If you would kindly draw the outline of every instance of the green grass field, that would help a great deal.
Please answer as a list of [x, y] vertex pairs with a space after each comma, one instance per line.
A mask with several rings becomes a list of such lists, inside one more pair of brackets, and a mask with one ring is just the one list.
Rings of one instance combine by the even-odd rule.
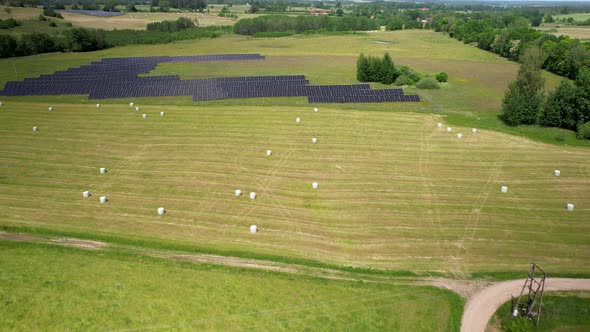
[[[0, 225], [32, 226], [61, 231], [173, 242], [205, 249], [291, 257], [336, 264], [422, 272], [432, 271], [461, 277], [476, 273], [523, 271], [533, 260], [553, 273], [589, 274], [590, 173], [587, 148], [544, 144], [482, 128], [510, 131], [554, 143], [556, 131], [505, 127], [496, 118], [503, 91], [516, 72], [517, 66], [496, 56], [427, 30], [342, 36], [325, 36], [261, 39], [234, 36], [202, 41], [187, 41], [164, 46], [121, 47], [92, 53], [50, 54], [0, 61], [0, 85], [11, 79], [36, 76], [111, 56], [164, 55], [258, 52], [268, 56], [266, 61], [197, 65], [161, 65], [152, 74], [179, 74], [183, 77], [304, 73], [313, 84], [354, 83], [354, 63], [358, 52], [379, 55], [389, 50], [396, 61], [426, 72], [448, 71], [450, 84], [439, 91], [407, 90], [421, 95], [422, 103], [320, 105], [321, 112], [315, 114], [305, 98], [263, 98], [193, 103], [189, 96], [105, 101], [99, 110], [84, 96], [4, 97], [6, 105], [0, 108], [0, 145], [5, 147], [0, 166]], [[256, 201], [232, 196], [235, 189], [260, 194]], [[253, 236], [247, 232], [250, 224], [257, 224], [263, 231]], [[452, 134], [435, 127], [441, 121], [453, 127]], [[161, 218], [155, 213], [158, 206], [165, 206], [170, 213]], [[107, 205], [98, 204], [98, 196], [105, 194], [111, 199]], [[82, 200], [82, 190], [90, 190], [94, 195], [91, 200]], [[133, 100], [143, 109], [137, 113], [126, 104]], [[577, 207], [572, 214], [563, 209], [568, 201]], [[555, 76], [547, 75], [548, 86], [559, 82]], [[561, 144], [567, 144], [573, 134], [567, 131]], [[501, 184], [510, 187], [508, 194], [499, 193]], [[107, 167], [110, 173], [98, 175], [98, 167]], [[312, 181], [320, 182], [320, 190], [311, 190]], [[552, 175], [554, 168], [563, 171], [559, 179]], [[311, 145], [311, 137], [318, 136], [319, 144]], [[375, 40], [388, 40], [391, 44], [375, 44]], [[476, 136], [470, 133], [471, 127], [480, 128]], [[265, 156], [266, 149], [273, 149], [273, 157]], [[302, 124], [295, 125], [296, 116], [302, 117]], [[455, 133], [464, 133], [460, 141]]]
[[0, 241], [0, 325], [4, 331], [47, 330], [178, 330], [182, 331], [207, 330], [346, 330], [379, 331], [387, 330], [410, 331], [458, 331], [463, 302], [458, 296], [449, 291], [428, 287], [399, 286], [341, 281], [334, 281], [275, 273], [174, 262], [112, 252], [94, 252], [48, 245]]
[[[571, 291], [567, 292], [545, 292], [542, 303], [542, 312], [538, 328], [530, 321], [528, 321], [523, 331], [536, 331], [540, 332], [561, 331], [586, 331], [590, 330], [590, 293], [581, 291]], [[512, 309], [512, 303], [508, 302], [498, 309], [491, 321], [488, 328], [491, 332], [499, 329], [503, 322], [510, 320], [510, 316]]]
[[556, 20], [566, 19], [566, 20], [571, 17], [574, 21], [581, 22], [585, 21], [589, 19], [590, 19], [590, 13], [571, 13], [573, 14], [570, 14], [556, 15], [552, 17]]

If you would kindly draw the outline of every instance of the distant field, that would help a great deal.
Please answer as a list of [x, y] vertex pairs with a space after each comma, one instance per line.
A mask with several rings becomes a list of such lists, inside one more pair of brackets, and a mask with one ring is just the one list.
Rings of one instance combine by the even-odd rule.
[[145, 30], [147, 23], [156, 22], [167, 20], [175, 20], [181, 17], [186, 17], [197, 20], [200, 26], [226, 25], [230, 25], [234, 23], [235, 19], [226, 18], [217, 16], [197, 13], [152, 13], [139, 12], [135, 13], [127, 13], [121, 16], [104, 18], [80, 14], [66, 13], [62, 14], [64, 18], [75, 26], [83, 27], [109, 29], [126, 29]]
[[559, 19], [566, 19], [566, 20], [571, 17], [572, 19], [573, 17], [574, 21], [582, 22], [587, 20], [590, 19], [590, 13], [571, 13], [573, 14], [570, 14], [556, 15], [552, 17], [556, 20]]
[[[173, 73], [186, 77], [303, 73], [315, 84], [354, 83], [354, 63], [359, 52], [381, 56], [388, 50], [396, 63], [403, 63], [425, 72], [448, 71], [451, 83], [437, 91], [408, 89], [408, 93], [420, 93], [423, 103], [309, 105], [304, 98], [222, 100], [196, 104], [188, 97], [107, 100], [99, 110], [84, 96], [2, 98], [6, 105], [0, 108], [0, 145], [5, 147], [0, 166], [0, 224], [37, 226], [56, 230], [158, 240], [214, 249], [286, 256], [339, 264], [416, 271], [438, 271], [464, 277], [475, 272], [525, 270], [532, 260], [553, 273], [589, 273], [590, 171], [587, 166], [590, 155], [587, 148], [549, 145], [506, 134], [481, 129], [483, 125], [523, 133], [530, 128], [505, 129], [497, 119], [497, 110], [507, 83], [515, 77], [518, 65], [431, 31], [407, 31], [343, 36], [322, 36], [261, 39], [236, 36], [163, 45], [123, 47], [94, 53], [50, 54], [0, 61], [0, 84], [12, 79], [36, 76], [110, 56], [169, 55], [251, 52], [268, 56], [268, 60], [255, 63], [181, 65], [160, 65], [153, 74]], [[232, 196], [235, 189], [260, 194], [256, 201]], [[440, 121], [455, 123], [452, 134], [435, 127]], [[258, 224], [262, 231], [254, 236], [247, 232], [250, 224]], [[96, 200], [102, 193], [110, 197], [110, 203], [101, 206]], [[158, 206], [165, 206], [170, 212], [162, 218], [155, 214]], [[569, 214], [563, 209], [568, 201], [575, 204], [576, 210]], [[132, 100], [143, 108], [137, 113], [127, 105]], [[81, 197], [83, 189], [95, 194], [89, 201]], [[547, 74], [549, 87], [560, 79]], [[98, 175], [99, 166], [109, 168], [107, 175]], [[563, 171], [559, 179], [551, 175], [554, 168]], [[500, 194], [501, 184], [509, 186], [508, 194]], [[320, 190], [310, 189], [313, 181], [320, 182]], [[475, 136], [469, 132], [472, 126], [480, 128]], [[266, 149], [273, 149], [273, 157], [265, 156]], [[312, 113], [313, 106], [320, 106], [320, 113]], [[53, 113], [46, 110], [51, 104], [57, 108]], [[301, 125], [295, 125], [296, 116], [302, 117]], [[35, 134], [30, 127], [38, 126], [42, 129]], [[310, 144], [315, 135], [320, 143]]]
[[463, 300], [449, 291], [426, 287], [367, 284], [344, 281], [333, 281], [272, 273], [171, 262], [113, 253], [96, 253], [53, 246], [15, 243], [0, 241], [0, 281], [0, 298], [0, 324], [3, 330], [101, 330], [255, 330], [259, 331], [294, 330], [344, 330], [381, 331], [385, 330], [422, 331], [458, 331]]
[[[147, 12], [125, 13], [124, 15], [115, 17], [98, 17], [81, 14], [63, 12], [64, 20], [58, 19], [50, 19], [56, 22], [70, 22], [77, 27], [81, 27], [107, 29], [126, 29], [145, 30], [147, 24], [153, 22], [157, 22], [165, 20], [175, 20], [181, 17], [186, 17], [198, 20], [200, 26], [207, 26], [230, 25], [234, 23], [235, 19], [222, 17], [218, 17], [216, 13], [207, 14], [175, 12], [171, 13], [153, 13]], [[16, 19], [25, 21], [25, 26], [31, 26], [27, 21], [38, 21], [39, 14], [42, 14], [42, 9], [36, 8], [29, 8], [0, 6], [0, 19], [6, 19], [12, 17]], [[4, 11], [4, 8], [10, 8], [11, 12], [10, 15]], [[22, 27], [15, 30], [22, 32], [33, 32], [31, 31], [21, 31]], [[39, 22], [47, 25], [49, 22]], [[47, 28], [51, 30], [56, 28]], [[35, 31], [42, 31], [38, 29]]]
[[[565, 27], [556, 27], [552, 29], [539, 29], [539, 30], [547, 32], [557, 36], [565, 35], [573, 38], [577, 38], [586, 41], [590, 40], [590, 26], [567, 26]], [[553, 29], [558, 30], [553, 32]]]

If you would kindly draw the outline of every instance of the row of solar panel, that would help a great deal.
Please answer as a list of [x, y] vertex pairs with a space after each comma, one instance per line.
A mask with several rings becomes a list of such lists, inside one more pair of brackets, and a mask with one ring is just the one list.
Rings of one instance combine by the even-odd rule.
[[349, 95], [347, 96], [309, 96], [308, 99], [309, 103], [353, 103], [357, 102], [361, 103], [382, 102], [420, 102], [419, 96], [415, 95], [376, 95], [372, 96], [354, 95]]

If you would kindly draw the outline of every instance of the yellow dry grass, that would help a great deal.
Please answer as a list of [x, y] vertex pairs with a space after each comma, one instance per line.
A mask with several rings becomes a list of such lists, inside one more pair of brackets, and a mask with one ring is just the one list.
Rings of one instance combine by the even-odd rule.
[[65, 20], [71, 22], [74, 26], [92, 28], [97, 28], [110, 30], [115, 29], [124, 29], [145, 30], [147, 24], [167, 20], [175, 20], [181, 17], [186, 17], [197, 20], [200, 26], [208, 26], [231, 25], [236, 21], [233, 19], [198, 13], [137, 13], [127, 13], [121, 16], [111, 17], [97, 17], [88, 15], [69, 13], [62, 13]]

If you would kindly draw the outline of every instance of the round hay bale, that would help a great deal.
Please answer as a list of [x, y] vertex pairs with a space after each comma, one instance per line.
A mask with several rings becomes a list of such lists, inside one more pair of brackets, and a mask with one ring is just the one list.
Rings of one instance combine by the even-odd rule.
[[31, 129], [36, 132], [37, 131], [40, 129], [36, 126], [35, 126]]
[[447, 132], [452, 132], [452, 128], [451, 127], [447, 127]]
[[48, 109], [49, 111], [53, 111], [53, 107], [49, 107]]
[[296, 119], [296, 123], [300, 123], [300, 119], [298, 116]]
[[99, 108], [102, 106], [100, 104], [96, 104], [96, 107]]
[[237, 189], [236, 191], [235, 189], [235, 196], [237, 197], [241, 197], [242, 193], [241, 190]]
[[135, 110], [138, 111], [140, 110], [140, 107], [135, 107]]
[[157, 209], [158, 215], [164, 215], [164, 214], [166, 211], [164, 207], [160, 207]]
[[318, 112], [318, 108], [316, 108], [318, 107], [314, 108], [314, 112]]
[[106, 196], [100, 196], [99, 200], [101, 204], [102, 203], [103, 204], [107, 202], [108, 200]]
[[129, 103], [130, 107], [133, 107], [135, 105], [133, 104], [135, 103], [131, 102]]
[[312, 185], [313, 190], [314, 189], [318, 189], [319, 185], [318, 182], [313, 182]]
[[471, 130], [473, 134], [474, 132], [474, 135], [477, 131], [477, 129], [476, 128], [472, 128]]
[[442, 123], [437, 123], [437, 128], [442, 128]]
[[566, 210], [569, 211], [574, 211], [574, 204], [570, 203], [567, 203], [566, 206]]
[[250, 198], [250, 199], [254, 200], [256, 197], [256, 193], [254, 192], [250, 192], [249, 196]]
[[271, 156], [272, 155], [272, 151], [271, 150], [267, 150], [266, 153], [267, 156]]
[[554, 176], [559, 177], [560, 175], [560, 170], [554, 170]]
[[258, 232], [258, 229], [256, 225], [251, 225], [250, 228], [250, 233], [254, 233], [253, 234]]
[[160, 114], [162, 116], [166, 115], [165, 114], [165, 112], [161, 111]]
[[148, 116], [147, 114], [143, 114], [142, 116], [145, 120]]
[[312, 143], [315, 144], [317, 143], [317, 138], [315, 137], [312, 138]]
[[461, 139], [462, 138], [462, 134], [460, 133], [458, 133], [457, 136], [458, 139]]
[[507, 193], [508, 189], [508, 187], [506, 186], [501, 186], [501, 192], [503, 193]]
[[3, 106], [5, 104], [2, 102], [0, 102], [0, 106]]
[[99, 170], [100, 174], [105, 174], [107, 171], [108, 170], [104, 167], [101, 167]]
[[84, 198], [89, 198], [90, 196], [90, 192], [88, 191], [83, 191], [83, 193], [82, 193]]

